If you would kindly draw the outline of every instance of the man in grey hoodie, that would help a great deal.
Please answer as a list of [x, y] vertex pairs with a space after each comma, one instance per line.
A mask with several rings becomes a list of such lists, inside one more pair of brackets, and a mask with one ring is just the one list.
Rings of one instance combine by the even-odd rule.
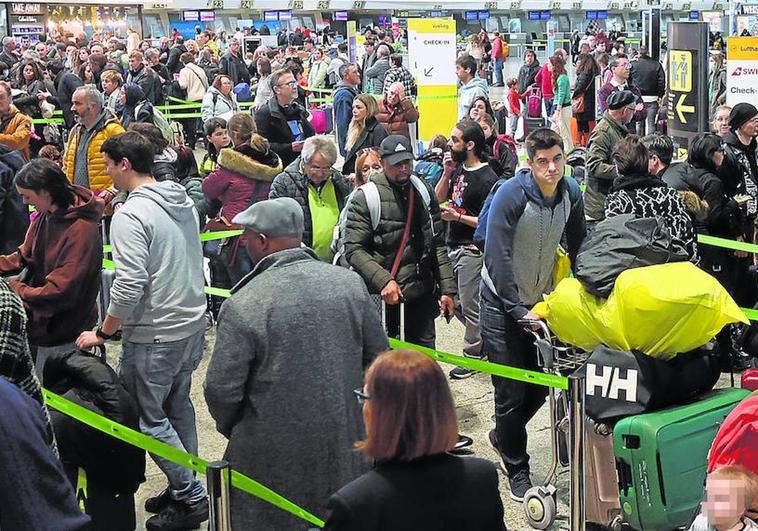
[[488, 90], [488, 86], [486, 80], [476, 77], [477, 65], [476, 60], [468, 54], [462, 54], [456, 61], [456, 74], [461, 84], [459, 88], [458, 101], [458, 121], [468, 117], [469, 110], [473, 102], [477, 97], [482, 96], [489, 99]]
[[[77, 341], [78, 348], [87, 349], [113, 337], [119, 328], [123, 328], [123, 347], [119, 371], [125, 386], [139, 404], [141, 432], [195, 456], [198, 450], [194, 408], [190, 399], [191, 377], [203, 354], [206, 304], [203, 287], [202, 251], [197, 232], [198, 219], [191, 200], [181, 185], [171, 181], [157, 182], [152, 176], [153, 145], [141, 134], [131, 131], [108, 139], [102, 147], [106, 171], [112, 178], [116, 188], [129, 193], [126, 201], [113, 217], [111, 235], [117, 274], [110, 292], [111, 301], [104, 323], [94, 332], [83, 332]], [[170, 482], [168, 488], [159, 495], [146, 501], [145, 511], [158, 513], [146, 522], [148, 531], [193, 528], [208, 518], [208, 504], [205, 490], [192, 471], [158, 457], [153, 457]]]

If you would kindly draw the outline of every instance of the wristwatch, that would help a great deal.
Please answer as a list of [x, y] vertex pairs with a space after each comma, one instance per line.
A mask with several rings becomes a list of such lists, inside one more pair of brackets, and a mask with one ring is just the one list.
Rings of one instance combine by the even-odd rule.
[[106, 341], [112, 339], [115, 335], [115, 333], [109, 335], [104, 333], [101, 327], [98, 326], [95, 330], [95, 332], [96, 336]]

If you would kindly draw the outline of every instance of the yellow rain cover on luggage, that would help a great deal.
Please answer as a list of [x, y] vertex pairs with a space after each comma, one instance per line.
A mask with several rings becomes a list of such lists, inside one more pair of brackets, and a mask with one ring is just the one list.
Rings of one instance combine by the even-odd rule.
[[564, 279], [550, 295], [534, 307], [533, 311], [544, 318], [555, 335], [565, 343], [589, 350], [600, 344], [619, 350], [639, 350], [655, 358], [669, 359], [681, 352], [686, 352], [701, 346], [713, 338], [726, 324], [738, 322], [749, 323], [744, 314], [717, 280], [689, 262], [680, 262], [626, 270], [618, 277], [610, 297], [606, 300], [593, 296], [583, 288], [579, 281], [573, 278]]

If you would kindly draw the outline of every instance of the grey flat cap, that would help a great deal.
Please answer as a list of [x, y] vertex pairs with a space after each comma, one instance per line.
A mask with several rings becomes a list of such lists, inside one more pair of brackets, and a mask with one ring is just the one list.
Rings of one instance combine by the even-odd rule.
[[298, 202], [291, 198], [276, 198], [257, 202], [233, 218], [232, 222], [259, 234], [263, 234], [269, 237], [287, 237], [302, 238], [304, 230], [304, 217], [302, 209]]

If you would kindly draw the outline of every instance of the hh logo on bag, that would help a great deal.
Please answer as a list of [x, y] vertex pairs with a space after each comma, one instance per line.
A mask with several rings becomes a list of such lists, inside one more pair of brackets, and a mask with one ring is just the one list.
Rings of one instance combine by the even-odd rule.
[[[628, 402], [637, 402], [638, 375], [638, 371], [634, 369], [621, 369], [613, 367], [603, 366], [598, 366], [593, 363], [587, 363], [586, 368], [586, 394], [591, 396], [598, 396], [615, 400], [619, 400], [619, 391], [624, 390], [624, 400]], [[625, 377], [622, 376], [622, 370], [625, 374]], [[600, 391], [596, 395], [596, 390]]]

